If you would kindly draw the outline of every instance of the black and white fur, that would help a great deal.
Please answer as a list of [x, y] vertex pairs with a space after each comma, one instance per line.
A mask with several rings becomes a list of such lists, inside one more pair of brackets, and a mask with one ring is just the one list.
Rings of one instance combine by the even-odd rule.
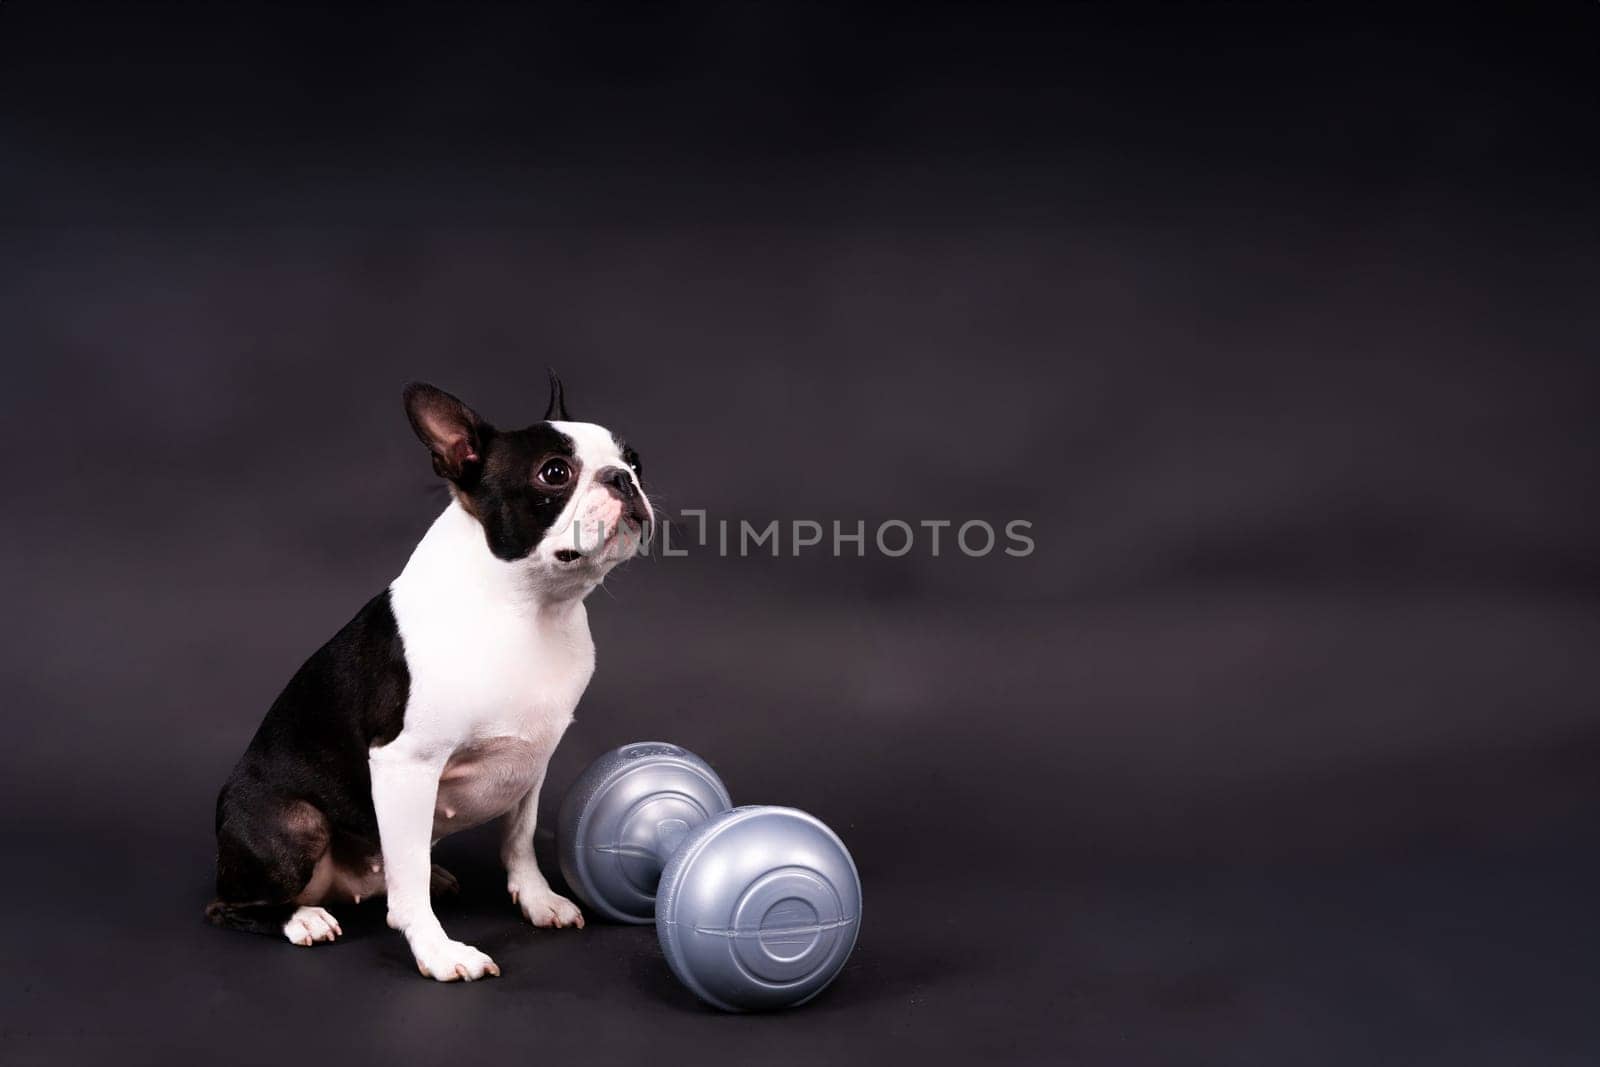
[[636, 454], [608, 429], [568, 419], [559, 381], [552, 376], [552, 398], [544, 421], [514, 432], [495, 429], [453, 396], [426, 384], [413, 384], [404, 391], [407, 415], [451, 491], [451, 502], [428, 530], [399, 576], [303, 665], [275, 701], [217, 799], [217, 898], [205, 912], [218, 925], [283, 936], [298, 946], [334, 940], [342, 930], [324, 905], [387, 893], [389, 925], [404, 933], [422, 974], [445, 982], [500, 974], [489, 956], [446, 935], [432, 909], [429, 890], [453, 887], [454, 879], [431, 863], [431, 845], [445, 835], [505, 815], [501, 852], [510, 896], [537, 927], [582, 927], [584, 918], [571, 902], [552, 891], [534, 860], [533, 840], [538, 798], [548, 762], [592, 676], [595, 660], [583, 599], [614, 565], [638, 551], [653, 519]]

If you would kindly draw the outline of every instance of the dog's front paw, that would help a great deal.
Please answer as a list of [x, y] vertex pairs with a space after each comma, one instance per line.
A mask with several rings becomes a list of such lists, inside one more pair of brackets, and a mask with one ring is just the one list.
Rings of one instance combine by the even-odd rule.
[[569, 900], [551, 890], [542, 876], [520, 877], [514, 873], [508, 878], [508, 890], [514, 902], [518, 904], [525, 917], [536, 927], [551, 928], [583, 928], [584, 920], [581, 911]]
[[442, 982], [471, 981], [490, 976], [499, 976], [501, 972], [497, 964], [487, 955], [469, 945], [443, 937], [411, 944], [420, 974]]

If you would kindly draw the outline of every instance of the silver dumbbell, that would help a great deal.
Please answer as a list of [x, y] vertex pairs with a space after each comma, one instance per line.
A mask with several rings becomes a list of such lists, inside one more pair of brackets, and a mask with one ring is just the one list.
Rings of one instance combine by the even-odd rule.
[[860, 879], [849, 853], [835, 833], [815, 817], [792, 808], [757, 806], [733, 808], [726, 789], [706, 761], [675, 745], [642, 741], [607, 752], [582, 773], [563, 801], [557, 829], [561, 868], [570, 887], [593, 911], [619, 922], [654, 923], [671, 970], [701, 999], [726, 1011], [759, 1010], [800, 1004], [814, 997], [837, 976], [854, 947], [861, 919]]

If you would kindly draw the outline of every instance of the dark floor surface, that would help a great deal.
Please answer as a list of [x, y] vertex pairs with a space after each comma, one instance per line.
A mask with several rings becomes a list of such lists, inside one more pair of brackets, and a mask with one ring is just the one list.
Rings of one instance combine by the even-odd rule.
[[[815, 704], [787, 689], [779, 655], [720, 705], [689, 690], [694, 667], [653, 664], [643, 646], [607, 658], [636, 660], [630, 676], [603, 675], [555, 765], [547, 808], [589, 755], [625, 737], [672, 736], [717, 760], [738, 800], [780, 801], [814, 809], [840, 829], [863, 870], [867, 905], [859, 949], [837, 983], [810, 1006], [773, 1017], [729, 1017], [700, 1006], [667, 972], [650, 929], [593, 924], [579, 932], [541, 932], [520, 923], [505, 897], [488, 828], [445, 841], [438, 852], [465, 888], [440, 908], [448, 930], [495, 955], [505, 977], [463, 988], [422, 981], [378, 905], [336, 909], [347, 936], [310, 950], [210, 928], [199, 917], [209, 887], [209, 793], [229, 754], [200, 736], [168, 767], [124, 765], [109, 785], [86, 776], [65, 810], [8, 808], [5, 893], [7, 957], [19, 967], [0, 1006], [8, 1063], [170, 1062], [191, 1056], [268, 1064], [298, 1058], [431, 1063], [440, 1057], [765, 1062], [998, 1059], [1006, 1062], [1585, 1064], [1600, 1054], [1600, 926], [1592, 917], [1600, 876], [1593, 845], [1595, 737], [1558, 720], [1585, 707], [1531, 706], [1521, 736], [1439, 739], [1377, 764], [1340, 753], [1341, 742], [1387, 717], [1404, 733], [1403, 706], [1368, 706], [1287, 669], [1269, 687], [1180, 657], [1208, 610], [1146, 606], [1083, 611], [1031, 639], [1062, 649], [1054, 669], [1072, 696], [1055, 708], [1003, 690], [969, 704], [962, 667], [923, 678], [928, 690]], [[1410, 613], [1378, 604], [1231, 606], [1240, 642], [1276, 632], [1281, 663], [1338, 638], [1371, 671], [1395, 640], [1439, 648], [1440, 658], [1409, 664], [1406, 691], [1460, 702], [1458, 722], [1519, 694], [1489, 680], [1512, 662], [1580, 683], [1596, 621], [1567, 609], [1452, 604]], [[1184, 766], [1231, 744], [1260, 746], [1313, 728], [1327, 732], [1327, 758], [1285, 757], [1280, 774], [1234, 773], [1208, 756], [1203, 775]], [[952, 644], [943, 663], [961, 663], [958, 633], [883, 614], [859, 620], [887, 636], [876, 655], [896, 655], [895, 639]], [[601, 635], [666, 624], [600, 604]], [[1316, 724], [1304, 709], [1349, 698], [1349, 722]], [[1117, 771], [1119, 749], [1144, 750], [1144, 780]], [[1096, 713], [1146, 701], [1155, 725]], [[1269, 707], [1300, 725], [1238, 727]], [[742, 619], [715, 635], [725, 651], [756, 627]], [[871, 654], [838, 652], [841, 673], [870, 668]], [[685, 694], [652, 707], [646, 691], [659, 684]], [[1143, 659], [1172, 660], [1169, 672], [1142, 671]], [[1162, 713], [1156, 694], [1185, 691]], [[827, 647], [823, 631], [790, 635]]]

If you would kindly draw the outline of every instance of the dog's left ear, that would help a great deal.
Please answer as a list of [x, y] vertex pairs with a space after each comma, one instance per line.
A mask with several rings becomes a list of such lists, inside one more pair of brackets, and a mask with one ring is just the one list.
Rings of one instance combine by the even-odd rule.
[[430, 451], [434, 470], [439, 475], [461, 485], [470, 484], [481, 470], [484, 443], [492, 428], [456, 397], [427, 383], [413, 382], [404, 389], [404, 405], [413, 430]]
[[563, 385], [553, 369], [549, 369], [550, 393], [550, 398], [544, 418], [547, 422], [556, 419], [563, 421], [571, 421], [565, 403]]

